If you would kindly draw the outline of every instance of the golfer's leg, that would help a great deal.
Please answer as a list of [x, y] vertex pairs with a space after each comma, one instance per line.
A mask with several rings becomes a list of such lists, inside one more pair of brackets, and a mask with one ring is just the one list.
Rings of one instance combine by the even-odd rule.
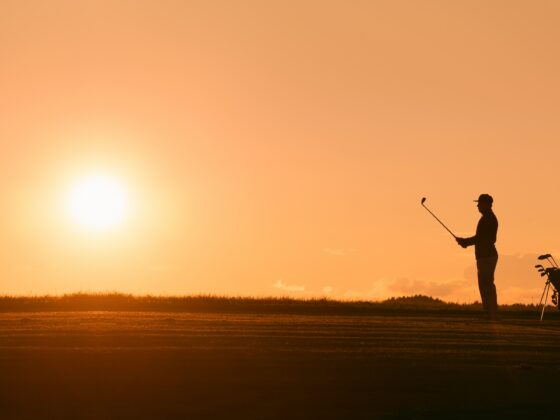
[[483, 260], [477, 260], [477, 273], [479, 290], [484, 311], [487, 315], [489, 312], [488, 302], [487, 298], [486, 285], [487, 280], [485, 279], [485, 275], [484, 264]]
[[494, 316], [496, 315], [498, 307], [497, 302], [497, 293], [495, 285], [495, 280], [494, 276], [497, 263], [498, 257], [494, 257], [489, 260], [488, 272], [489, 284], [488, 292], [489, 294], [488, 298], [489, 300], [489, 307], [491, 315]]
[[477, 262], [478, 274], [479, 288], [485, 312], [490, 316], [495, 316], [497, 311], [497, 295], [494, 280], [494, 273], [497, 262], [497, 257], [491, 257], [478, 260]]

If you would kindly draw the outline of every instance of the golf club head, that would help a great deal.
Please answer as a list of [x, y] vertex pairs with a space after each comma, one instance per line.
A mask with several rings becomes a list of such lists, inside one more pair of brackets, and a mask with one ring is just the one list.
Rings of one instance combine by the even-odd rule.
[[536, 268], [544, 268], [542, 265], [538, 264], [538, 265], [533, 266]]
[[551, 254], [542, 254], [544, 255], [540, 255], [538, 258], [538, 260], [543, 260], [547, 259], [551, 257]]
[[542, 273], [540, 274], [542, 278], [543, 277], [548, 274], [546, 272], [542, 272]]
[[423, 205], [426, 200], [426, 197], [423, 197], [421, 200], [421, 205]]
[[538, 271], [542, 273], [543, 272], [545, 272], [545, 269], [538, 269]]

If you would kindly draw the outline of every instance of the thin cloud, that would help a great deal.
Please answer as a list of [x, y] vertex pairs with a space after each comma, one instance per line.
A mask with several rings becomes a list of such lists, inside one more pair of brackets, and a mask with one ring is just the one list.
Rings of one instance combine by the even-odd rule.
[[398, 278], [387, 284], [387, 289], [396, 294], [420, 294], [437, 297], [442, 297], [455, 295], [462, 291], [469, 286], [470, 282], [465, 280], [446, 281], [440, 282], [434, 281], [416, 280], [405, 278]]
[[[529, 290], [540, 284], [540, 277], [534, 266], [540, 263], [537, 259], [538, 254], [503, 254], [499, 256], [495, 277], [497, 287], [510, 287]], [[473, 261], [464, 271], [464, 277], [470, 281], [476, 282], [477, 278], [477, 268]]]
[[348, 299], [384, 300], [392, 297], [416, 295], [420, 294], [438, 298], [448, 301], [459, 301], [457, 300], [471, 301], [476, 299], [478, 295], [478, 290], [472, 285], [470, 281], [463, 279], [459, 280], [441, 281], [429, 281], [405, 278], [380, 278], [372, 284], [370, 288], [361, 290], [349, 289], [343, 292], [343, 298]]
[[[518, 253], [516, 254], [501, 254], [499, 257], [495, 275], [495, 283], [497, 290], [498, 298], [498, 302], [511, 303], [538, 303], [546, 281], [541, 277], [534, 266], [537, 264], [547, 265], [547, 263], [537, 260], [538, 254], [528, 253]], [[464, 270], [464, 276], [476, 289], [477, 275], [476, 265], [473, 263]]]
[[284, 283], [282, 279], [280, 279], [275, 283], [273, 285], [274, 288], [290, 292], [305, 292], [305, 285], [291, 285]]

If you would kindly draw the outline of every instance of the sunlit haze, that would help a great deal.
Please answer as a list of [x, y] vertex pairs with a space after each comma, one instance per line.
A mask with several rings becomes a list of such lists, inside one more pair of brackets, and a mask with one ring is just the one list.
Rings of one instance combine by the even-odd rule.
[[540, 253], [560, 253], [560, 197], [557, 192], [560, 123], [558, 112], [560, 61], [560, 3], [547, 1], [241, 1], [131, 1], [7, 0], [0, 2], [0, 278], [0, 294], [54, 294], [79, 291], [111, 291], [158, 294], [198, 294], [382, 299], [392, 296], [422, 294], [465, 303], [479, 299], [473, 248], [463, 249], [420, 205], [421, 198], [459, 236], [473, 235], [480, 215], [473, 200], [481, 193], [491, 193], [500, 225], [497, 245], [500, 255], [496, 274], [499, 302], [538, 302], [544, 284], [533, 267]]
[[68, 213], [73, 222], [80, 227], [92, 231], [103, 231], [113, 228], [122, 223], [128, 209], [128, 205], [126, 193], [118, 181], [107, 176], [95, 174], [84, 178], [77, 181], [69, 193], [68, 202]]

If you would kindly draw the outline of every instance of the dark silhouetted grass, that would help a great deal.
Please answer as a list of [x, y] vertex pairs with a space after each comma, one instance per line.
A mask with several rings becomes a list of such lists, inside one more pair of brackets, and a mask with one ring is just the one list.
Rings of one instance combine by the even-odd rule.
[[[190, 296], [140, 296], [118, 293], [76, 293], [57, 296], [0, 296], [0, 312], [59, 311], [104, 311], [181, 312], [236, 313], [321, 314], [342, 315], [361, 315], [387, 313], [412, 314], [442, 312], [449, 314], [460, 314], [481, 312], [482, 308], [479, 302], [468, 304], [451, 303], [427, 296], [419, 295], [404, 297], [397, 297], [382, 301], [343, 301], [328, 299], [296, 299], [284, 297], [273, 297], [263, 298], [202, 295]], [[502, 314], [534, 315], [538, 309], [533, 305], [516, 304], [499, 306]], [[558, 311], [552, 307], [547, 309], [548, 317], [555, 317]]]

